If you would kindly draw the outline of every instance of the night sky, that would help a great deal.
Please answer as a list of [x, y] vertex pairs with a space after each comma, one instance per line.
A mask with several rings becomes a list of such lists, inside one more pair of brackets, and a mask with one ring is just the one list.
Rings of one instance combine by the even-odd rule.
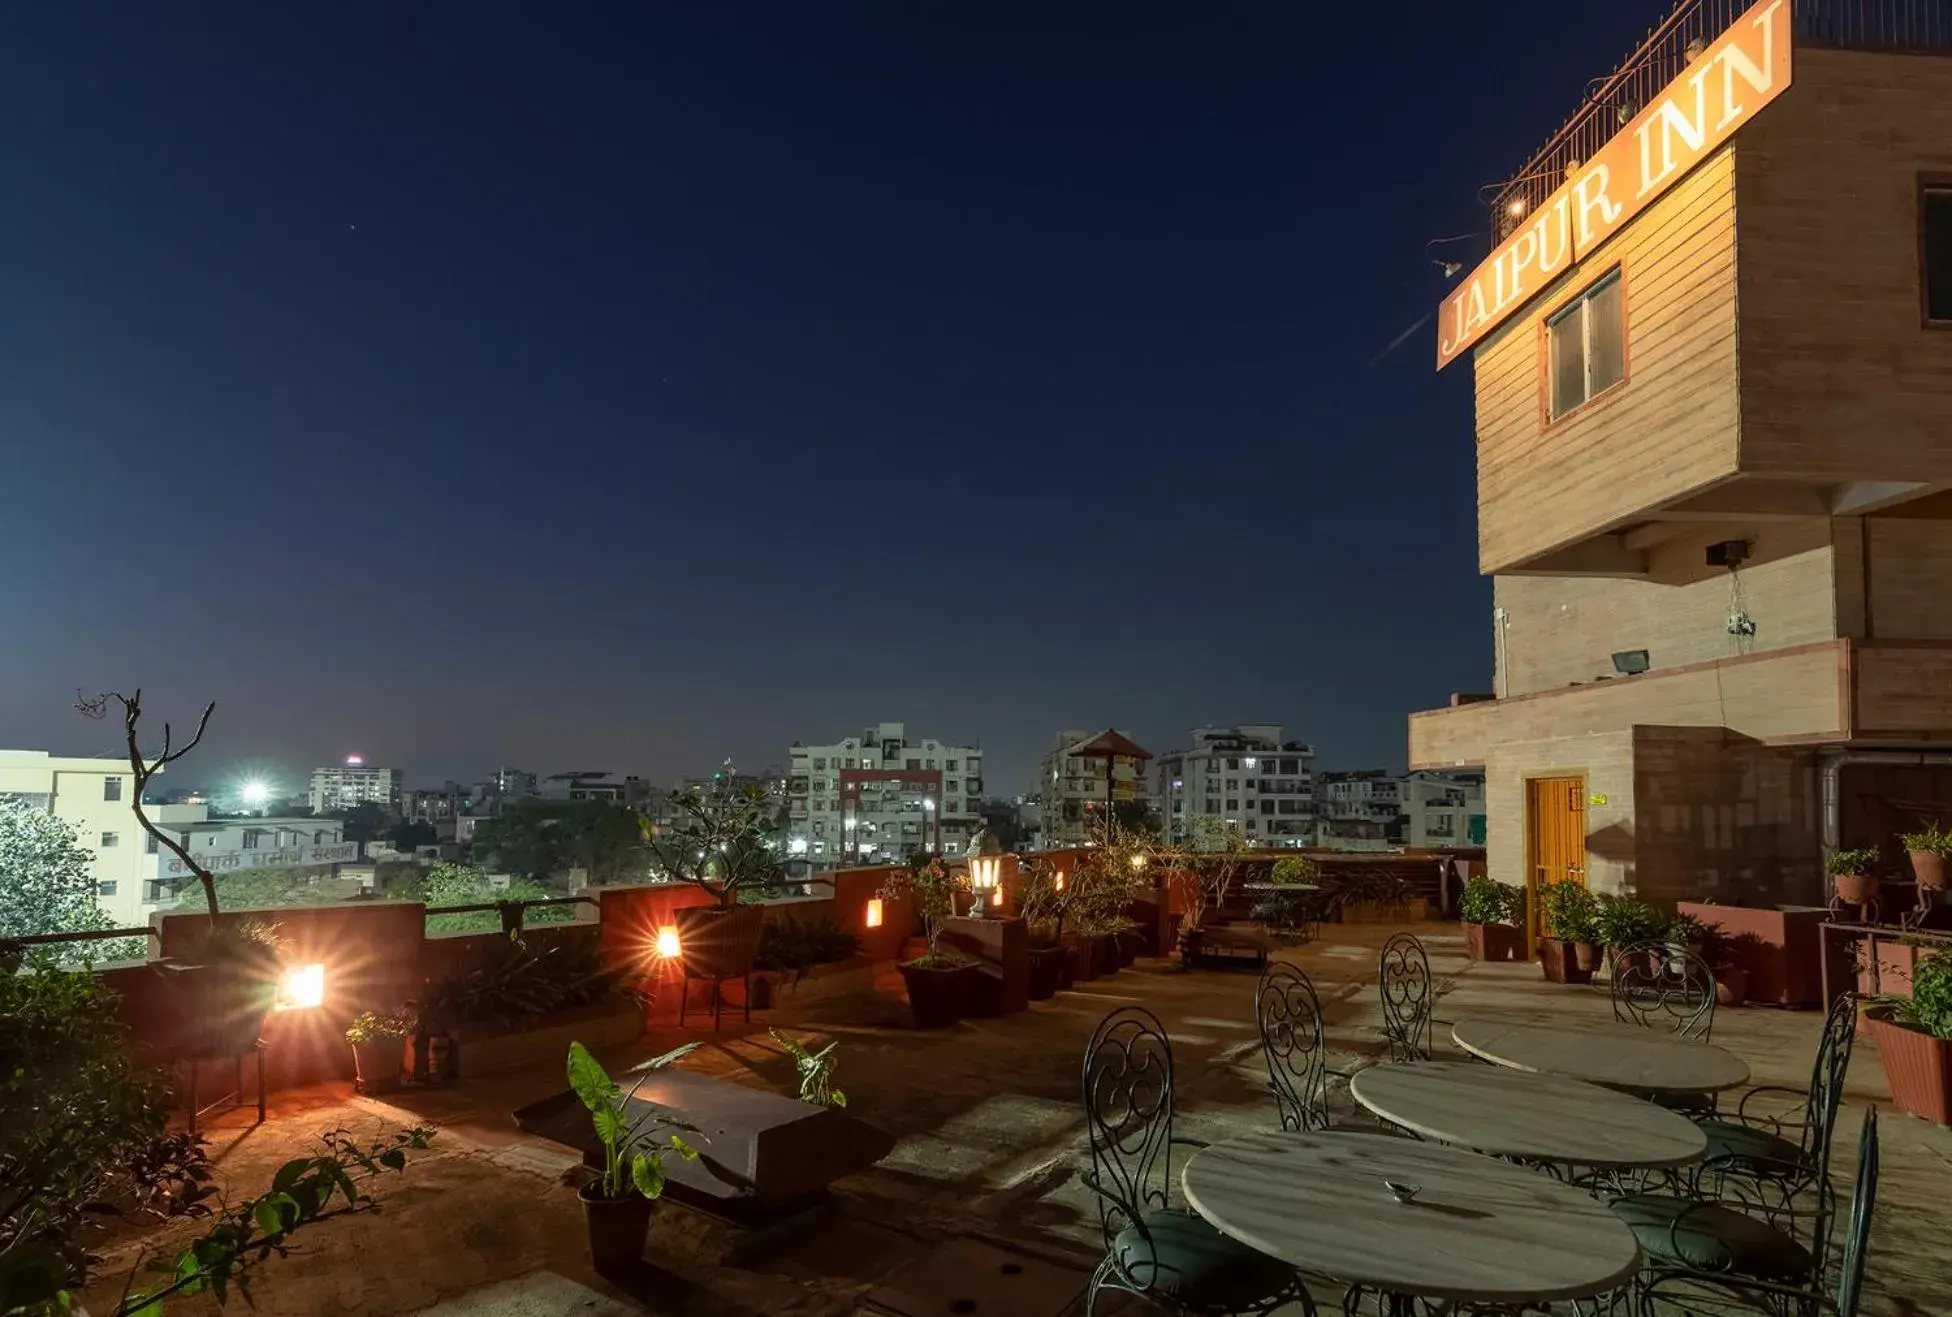
[[1024, 790], [1054, 729], [1118, 724], [1163, 751], [1201, 722], [1279, 721], [1336, 767], [1402, 763], [1405, 714], [1490, 682], [1489, 586], [1476, 577], [1469, 366], [1433, 375], [1431, 326], [1373, 362], [1444, 295], [1424, 242], [1484, 228], [1477, 185], [1509, 175], [1660, 13], [1660, 3], [1340, 6], [957, 3], [624, 4], [8, 4], [0, 14], [0, 471], [0, 746], [91, 754], [112, 739], [70, 711], [74, 688], [142, 687], [159, 718], [220, 702], [208, 744], [179, 779], [220, 782], [241, 763], [298, 771], [352, 752], [407, 769], [410, 786], [512, 765], [671, 775], [784, 761], [791, 740], [833, 741], [879, 719], [987, 747], [992, 789]]

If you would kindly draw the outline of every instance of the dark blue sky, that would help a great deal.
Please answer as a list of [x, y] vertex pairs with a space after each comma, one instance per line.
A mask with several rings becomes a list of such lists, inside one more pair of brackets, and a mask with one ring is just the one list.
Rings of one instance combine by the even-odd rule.
[[297, 769], [356, 750], [429, 781], [509, 764], [670, 774], [781, 759], [791, 739], [831, 740], [874, 719], [987, 745], [993, 786], [1020, 790], [1051, 730], [1118, 723], [1162, 750], [1202, 721], [1280, 721], [1338, 766], [1402, 761], [1405, 713], [1489, 682], [1489, 589], [1476, 578], [1469, 367], [1434, 375], [1428, 325], [1378, 366], [1367, 363], [1443, 295], [1424, 241], [1483, 227], [1476, 185], [1509, 174], [1660, 12], [1656, 3], [1348, 6], [970, 3], [11, 5], [0, 11], [0, 534], [0, 745], [92, 752], [106, 735], [70, 712], [73, 688], [144, 685], [159, 715], [220, 701], [200, 779], [246, 760]]

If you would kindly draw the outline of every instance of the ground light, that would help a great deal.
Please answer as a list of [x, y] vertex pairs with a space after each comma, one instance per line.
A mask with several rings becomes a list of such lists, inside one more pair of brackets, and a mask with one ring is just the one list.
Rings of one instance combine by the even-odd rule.
[[323, 1004], [325, 981], [325, 967], [320, 962], [287, 966], [281, 974], [274, 1003], [274, 1010], [281, 1011], [314, 1008]]
[[665, 926], [658, 929], [655, 940], [655, 952], [660, 958], [671, 959], [679, 957], [682, 951], [679, 930], [674, 926]]

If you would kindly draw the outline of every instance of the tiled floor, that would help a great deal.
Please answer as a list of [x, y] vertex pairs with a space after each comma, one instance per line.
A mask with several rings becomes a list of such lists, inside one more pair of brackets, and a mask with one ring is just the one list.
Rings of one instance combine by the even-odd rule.
[[[770, 1013], [767, 1023], [817, 1041], [840, 1040], [838, 1081], [856, 1114], [897, 1134], [899, 1146], [879, 1168], [842, 1184], [835, 1211], [756, 1259], [736, 1250], [738, 1232], [672, 1207], [658, 1217], [648, 1270], [621, 1290], [589, 1272], [578, 1205], [560, 1181], [571, 1155], [519, 1133], [506, 1113], [563, 1086], [555, 1067], [404, 1097], [393, 1107], [328, 1088], [283, 1096], [263, 1129], [221, 1132], [224, 1174], [240, 1185], [259, 1184], [316, 1129], [433, 1120], [444, 1128], [435, 1148], [385, 1192], [382, 1212], [321, 1225], [293, 1256], [268, 1263], [258, 1289], [260, 1308], [289, 1315], [412, 1312], [459, 1298], [470, 1304], [440, 1311], [518, 1312], [579, 1286], [660, 1312], [826, 1314], [872, 1308], [923, 1317], [1008, 1310], [1012, 1317], [1056, 1317], [1065, 1269], [1082, 1280], [1098, 1238], [1095, 1207], [1075, 1175], [1083, 1138], [1078, 1092], [1081, 1051], [1095, 1024], [1113, 1006], [1142, 1002], [1161, 1016], [1174, 1040], [1181, 1134], [1206, 1141], [1273, 1122], [1252, 1021], [1253, 976], [1150, 962], [1037, 1005], [1029, 1013], [923, 1034], [907, 1027], [901, 1003], [871, 996], [807, 998]], [[1952, 1314], [1952, 1261], [1941, 1244], [1952, 1228], [1952, 1132], [1887, 1112], [1867, 1314]], [[1450, 1052], [1447, 1022], [1477, 1012], [1524, 1012], [1568, 1020], [1609, 1018], [1604, 993], [1542, 984], [1536, 967], [1467, 964], [1456, 926], [1422, 928], [1439, 984], [1437, 1049]], [[1346, 1071], [1379, 1051], [1373, 950], [1390, 929], [1331, 926], [1321, 941], [1291, 954], [1316, 980], [1331, 1028], [1332, 1068]], [[1818, 1014], [1754, 1008], [1722, 1013], [1714, 1037], [1749, 1060], [1757, 1083], [1806, 1086], [1820, 1023]], [[729, 1079], [792, 1092], [794, 1069], [761, 1027], [684, 1035], [706, 1041], [686, 1066]], [[1862, 1106], [1889, 1100], [1868, 1039], [1852, 1065], [1836, 1155], [1847, 1189]], [[976, 1242], [1038, 1258], [1039, 1285], [1003, 1285], [957, 1257]], [[671, 1047], [678, 1035], [662, 1030], [629, 1050], [630, 1059]], [[967, 1282], [945, 1287], [916, 1281], [939, 1272]], [[107, 1286], [90, 1311], [112, 1310]]]

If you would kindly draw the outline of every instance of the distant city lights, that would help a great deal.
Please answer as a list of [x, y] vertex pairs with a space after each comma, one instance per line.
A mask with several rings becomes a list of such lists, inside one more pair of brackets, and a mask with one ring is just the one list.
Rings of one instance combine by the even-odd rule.
[[356, 767], [363, 766], [364, 761], [362, 755], [354, 754], [350, 754], [345, 757], [345, 766], [350, 767]]

